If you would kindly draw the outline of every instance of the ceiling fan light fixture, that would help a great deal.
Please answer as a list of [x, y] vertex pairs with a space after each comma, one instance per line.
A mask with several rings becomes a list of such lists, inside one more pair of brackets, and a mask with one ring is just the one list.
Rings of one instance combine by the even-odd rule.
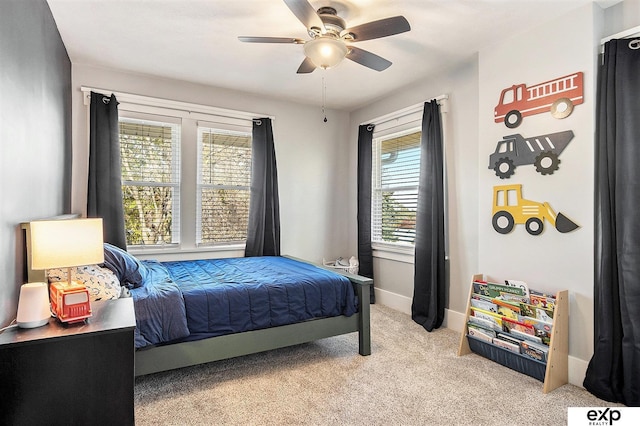
[[325, 36], [321, 36], [305, 43], [304, 46], [304, 53], [316, 66], [324, 69], [334, 67], [340, 63], [348, 53], [348, 49], [344, 42], [334, 38]]

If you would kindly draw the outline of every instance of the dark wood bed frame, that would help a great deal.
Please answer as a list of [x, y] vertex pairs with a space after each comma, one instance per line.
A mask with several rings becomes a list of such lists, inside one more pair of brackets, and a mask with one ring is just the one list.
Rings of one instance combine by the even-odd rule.
[[[178, 343], [137, 350], [135, 354], [135, 375], [139, 376], [231, 358], [314, 341], [320, 339], [354, 332], [358, 332], [359, 355], [371, 355], [370, 324], [370, 293], [373, 289], [373, 279], [349, 273], [289, 256], [285, 257], [312, 264], [318, 267], [335, 272], [348, 278], [352, 283], [358, 299], [358, 312], [350, 317], [342, 316], [315, 319], [289, 325], [214, 337], [196, 341]], [[29, 223], [23, 223], [22, 227], [25, 232], [25, 264], [29, 281], [43, 281], [44, 271], [33, 271], [30, 266]], [[74, 214], [58, 217], [63, 220], [76, 217]]]

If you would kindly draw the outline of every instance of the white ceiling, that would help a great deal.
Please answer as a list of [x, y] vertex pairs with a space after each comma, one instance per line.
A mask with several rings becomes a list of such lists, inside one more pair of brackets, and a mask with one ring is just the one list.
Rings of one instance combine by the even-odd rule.
[[357, 47], [370, 51], [391, 61], [393, 65], [385, 71], [377, 72], [348, 60], [329, 70], [318, 69], [310, 74], [299, 75], [295, 73], [304, 58], [302, 45], [241, 43], [237, 36], [260, 36], [309, 38], [303, 25], [281, 0], [47, 0], [72, 63], [93, 65], [245, 91], [315, 105], [322, 104], [322, 78], [326, 81], [326, 107], [353, 110], [413, 82], [427, 78], [432, 73], [467, 59], [481, 48], [517, 32], [532, 28], [542, 22], [556, 18], [594, 0], [309, 0], [312, 7], [333, 6], [349, 27], [396, 15], [406, 16], [412, 31], [394, 36], [356, 43]]

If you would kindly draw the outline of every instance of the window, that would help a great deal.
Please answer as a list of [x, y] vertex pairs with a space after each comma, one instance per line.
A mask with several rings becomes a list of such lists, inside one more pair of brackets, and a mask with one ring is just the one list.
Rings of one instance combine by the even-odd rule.
[[180, 155], [180, 124], [121, 117], [119, 121], [123, 197], [125, 216], [125, 227], [127, 235], [127, 245], [140, 246], [174, 244], [179, 243], [180, 215]]
[[251, 167], [251, 133], [239, 132], [202, 127], [198, 127], [198, 171], [196, 241], [197, 245], [242, 243], [246, 240], [249, 210]]
[[372, 242], [413, 245], [415, 240], [415, 230], [420, 160], [420, 147], [421, 131], [413, 129], [407, 131], [373, 139], [372, 166]]

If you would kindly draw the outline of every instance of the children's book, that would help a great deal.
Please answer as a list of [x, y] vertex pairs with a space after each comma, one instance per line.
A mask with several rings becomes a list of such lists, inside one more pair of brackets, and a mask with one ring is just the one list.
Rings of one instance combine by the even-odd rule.
[[541, 340], [543, 344], [548, 345], [550, 344], [551, 336], [552, 323], [551, 323], [528, 317], [520, 317], [520, 322], [534, 328], [534, 332], [533, 335], [538, 336]]
[[474, 317], [484, 319], [493, 322], [493, 328], [497, 330], [502, 330], [502, 317], [496, 313], [495, 313], [472, 307], [471, 308]]
[[502, 339], [501, 339], [497, 337], [495, 339], [494, 337], [492, 343], [495, 345], [503, 348], [513, 352], [520, 353], [520, 346], [519, 344], [515, 344]]
[[493, 337], [495, 337], [497, 334], [496, 330], [494, 330], [490, 323], [488, 327], [482, 324], [475, 323], [471, 321], [470, 320], [467, 324], [468, 328], [473, 328], [478, 330]]
[[509, 286], [519, 288], [523, 291], [523, 295], [527, 297], [529, 297], [530, 293], [528, 285], [525, 282], [516, 280], [505, 280], [505, 284]]
[[490, 329], [500, 331], [502, 331], [502, 328], [498, 328], [494, 321], [493, 320], [489, 320], [475, 316], [469, 316], [469, 323], [477, 325], [482, 327], [486, 329]]
[[555, 307], [555, 297], [551, 297], [542, 295], [535, 294], [531, 294], [529, 298], [530, 298], [530, 303], [535, 306], [544, 309], [553, 311]]
[[468, 335], [476, 338], [486, 342], [491, 343], [493, 339], [494, 338], [490, 335], [485, 333], [481, 330], [470, 327], [469, 327], [468, 331]]
[[548, 356], [549, 347], [544, 345], [538, 344], [526, 340], [521, 342], [521, 352], [522, 354], [542, 362], [547, 362]]
[[510, 332], [513, 336], [521, 340], [527, 340], [535, 343], [542, 344], [542, 340], [540, 337], [522, 332], [516, 329], [512, 329]]
[[517, 330], [524, 333], [531, 335], [536, 335], [536, 331], [533, 325], [521, 322], [507, 318], [503, 318], [502, 324], [503, 326], [503, 330], [507, 332], [511, 332], [513, 330]]

